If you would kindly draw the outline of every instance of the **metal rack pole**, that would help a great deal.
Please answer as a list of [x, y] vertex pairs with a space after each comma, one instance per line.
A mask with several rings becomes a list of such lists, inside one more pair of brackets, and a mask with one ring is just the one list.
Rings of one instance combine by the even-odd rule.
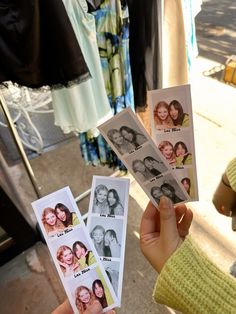
[[33, 187], [38, 198], [42, 197], [41, 192], [41, 188], [38, 183], [32, 168], [30, 164], [27, 156], [25, 152], [19, 136], [17, 131], [10, 114], [7, 106], [1, 91], [0, 92], [0, 105], [7, 122], [10, 131], [12, 135], [12, 137], [15, 143], [19, 153], [21, 157], [26, 170]]

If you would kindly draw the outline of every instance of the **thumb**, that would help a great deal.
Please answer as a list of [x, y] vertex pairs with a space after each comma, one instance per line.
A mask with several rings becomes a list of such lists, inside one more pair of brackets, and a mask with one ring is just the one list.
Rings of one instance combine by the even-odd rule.
[[168, 244], [177, 238], [179, 237], [176, 222], [176, 216], [172, 201], [167, 197], [163, 196], [162, 196], [158, 207], [160, 211], [160, 238], [167, 244]]

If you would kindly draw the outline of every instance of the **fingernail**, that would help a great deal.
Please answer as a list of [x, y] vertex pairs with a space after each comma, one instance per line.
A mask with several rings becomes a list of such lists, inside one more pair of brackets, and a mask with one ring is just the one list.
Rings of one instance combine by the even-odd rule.
[[172, 206], [173, 203], [172, 203], [171, 199], [165, 196], [161, 196], [160, 201], [161, 204], [159, 204], [163, 207], [168, 208], [171, 206]]

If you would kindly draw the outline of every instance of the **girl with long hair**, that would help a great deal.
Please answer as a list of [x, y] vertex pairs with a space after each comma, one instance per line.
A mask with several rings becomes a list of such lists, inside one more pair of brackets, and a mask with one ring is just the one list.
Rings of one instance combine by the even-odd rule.
[[102, 307], [102, 308], [106, 308], [108, 305], [105, 293], [105, 290], [101, 280], [99, 279], [95, 279], [92, 285], [92, 290], [95, 296], [100, 303]]
[[181, 181], [182, 184], [184, 188], [189, 195], [191, 194], [191, 182], [190, 178], [186, 177], [184, 177]]
[[101, 184], [100, 184], [95, 188], [94, 195], [93, 206], [92, 211], [93, 213], [104, 214], [109, 214], [110, 212], [110, 211], [107, 200], [108, 190], [108, 189], [105, 185]]
[[79, 262], [76, 259], [70, 247], [66, 246], [67, 245], [62, 245], [57, 251], [57, 259], [59, 263], [61, 269], [64, 275], [65, 276], [69, 276], [80, 270], [81, 270]]
[[171, 199], [171, 201], [175, 204], [183, 201], [183, 199], [182, 199], [176, 195], [175, 189], [171, 184], [167, 183], [163, 183], [161, 186], [161, 190], [164, 196], [165, 196]]
[[146, 156], [144, 159], [144, 163], [145, 165], [152, 174], [156, 176], [160, 175], [164, 170], [165, 168], [162, 161], [158, 161], [154, 158], [151, 156]]
[[162, 130], [162, 129], [174, 127], [174, 123], [169, 114], [169, 108], [168, 104], [164, 101], [161, 101], [156, 104], [156, 105], [153, 112], [154, 118], [155, 126], [157, 130]]
[[151, 189], [150, 193], [157, 203], [158, 204], [159, 204], [161, 196], [163, 196], [163, 192], [162, 192], [160, 187], [156, 186], [153, 186]]
[[169, 105], [169, 114], [175, 126], [182, 127], [188, 127], [189, 125], [189, 115], [186, 113], [184, 113], [183, 108], [179, 101], [175, 100], [172, 100]]
[[87, 287], [82, 285], [77, 288], [75, 292], [75, 302], [76, 306], [79, 311], [80, 314], [87, 313], [102, 313], [102, 309], [103, 309], [101, 304], [90, 289]]
[[161, 152], [162, 154], [171, 166], [175, 166], [176, 164], [176, 157], [174, 152], [174, 148], [171, 142], [167, 141], [162, 141], [158, 146], [158, 148]]
[[188, 152], [188, 149], [185, 143], [181, 141], [178, 141], [174, 146], [174, 150], [176, 157], [176, 166], [188, 165], [192, 164], [192, 154]]
[[79, 224], [79, 221], [77, 216], [75, 212], [71, 212], [64, 204], [60, 203], [57, 203], [55, 207], [55, 213], [58, 219], [62, 222], [65, 227], [75, 226], [75, 225]]
[[132, 168], [133, 170], [136, 174], [139, 179], [140, 177], [140, 180], [145, 181], [150, 179], [154, 177], [154, 176], [145, 165], [143, 161], [141, 160], [135, 159], [137, 160], [133, 160], [132, 164]]
[[113, 215], [124, 215], [124, 209], [120, 201], [119, 195], [115, 189], [110, 189], [108, 192], [108, 194], [107, 199], [110, 210], [110, 214]]
[[65, 228], [61, 221], [58, 219], [53, 208], [48, 207], [43, 210], [42, 216], [42, 220], [46, 233], [47, 231], [48, 236], [53, 236], [58, 233], [63, 231]]
[[124, 138], [126, 140], [130, 143], [134, 145], [135, 147], [136, 148], [143, 144], [143, 143], [147, 142], [147, 138], [142, 134], [134, 130], [133, 129], [126, 126], [122, 126], [120, 129], [121, 134]]
[[99, 256], [102, 256], [111, 257], [111, 251], [109, 247], [110, 246], [105, 246], [105, 238], [104, 240], [105, 234], [105, 229], [100, 225], [96, 225], [92, 230], [90, 234], [90, 236], [93, 241], [95, 247]]
[[124, 138], [119, 130], [115, 129], [110, 129], [107, 133], [107, 135], [110, 140], [113, 144], [115, 148], [119, 151], [120, 154], [123, 154], [128, 153], [136, 148], [134, 144], [132, 143], [131, 143]]
[[72, 249], [75, 257], [78, 259], [80, 263], [83, 268], [87, 267], [95, 263], [96, 261], [96, 260], [92, 251], [88, 250], [84, 243], [81, 242], [81, 241], [78, 241], [74, 242]]

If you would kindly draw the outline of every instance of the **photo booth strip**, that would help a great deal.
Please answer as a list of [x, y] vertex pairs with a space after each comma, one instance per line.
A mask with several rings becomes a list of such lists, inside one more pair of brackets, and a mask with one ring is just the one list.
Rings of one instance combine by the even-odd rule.
[[[85, 286], [92, 292], [92, 283], [97, 279], [103, 287], [107, 302], [107, 306], [103, 309], [103, 313], [118, 306], [119, 302], [105, 270], [95, 248], [73, 196], [69, 187], [65, 187], [35, 201], [31, 204], [53, 260], [57, 269], [59, 276], [74, 312], [81, 314], [76, 305], [76, 293], [78, 287]], [[57, 211], [57, 217], [55, 214], [55, 208], [58, 204], [61, 209], [66, 208], [69, 210], [71, 219], [68, 224], [63, 224], [63, 219]], [[76, 242], [82, 243], [90, 254], [88, 261], [84, 256], [75, 257]]]
[[[184, 159], [181, 157], [177, 157], [177, 161], [175, 166], [173, 166], [175, 174], [179, 178], [180, 182], [187, 183], [188, 193], [190, 197], [190, 201], [195, 201], [199, 200], [198, 185], [197, 177], [196, 160], [195, 147], [194, 134], [193, 117], [190, 85], [187, 84], [163, 89], [148, 91], [148, 102], [150, 109], [150, 117], [152, 137], [157, 147], [163, 140], [167, 140], [174, 146], [180, 142], [184, 143], [188, 151]], [[160, 122], [157, 117], [157, 105], [164, 102], [168, 104], [168, 109], [173, 102], [178, 103], [175, 107], [181, 106], [184, 118], [182, 124], [162, 127], [158, 126], [158, 122]], [[171, 120], [170, 113], [167, 117]]]
[[109, 278], [117, 295], [118, 299], [121, 305], [123, 275], [124, 269], [125, 249], [127, 224], [129, 192], [130, 180], [125, 178], [114, 178], [102, 176], [93, 176], [87, 223], [87, 227], [90, 233], [91, 238], [93, 238], [93, 230], [104, 234], [104, 238], [97, 245], [103, 244], [106, 248], [101, 256], [100, 246], [98, 253], [105, 269], [109, 276]]
[[[181, 193], [178, 198], [173, 198], [174, 203], [189, 201], [190, 197], [177, 177], [173, 170], [161, 153], [141, 122], [134, 112], [129, 108], [122, 110], [122, 111], [98, 127], [98, 129], [117, 155], [119, 157], [147, 195], [155, 206], [158, 207], [159, 200], [151, 195], [150, 183], [155, 184], [161, 187], [160, 182], [171, 185], [172, 192]], [[147, 171], [146, 167], [142, 166], [146, 157], [151, 157], [161, 164], [161, 174], [155, 175], [154, 172]], [[131, 146], [130, 140], [125, 140], [120, 131], [120, 130], [124, 129], [124, 125], [127, 128], [132, 129], [137, 136], [135, 138], [141, 137], [147, 140], [142, 140], [142, 144], [136, 143]], [[133, 168], [138, 164], [144, 169], [144, 173], [140, 175], [140, 172]], [[176, 191], [174, 187], [178, 187], [178, 191]], [[124, 145], [122, 145], [122, 139], [123, 137]], [[175, 199], [182, 200], [175, 202]], [[167, 176], [168, 180], [164, 181]], [[111, 135], [115, 135], [113, 139]], [[170, 184], [174, 182], [174, 186]], [[164, 164], [164, 170], [162, 169]]]

